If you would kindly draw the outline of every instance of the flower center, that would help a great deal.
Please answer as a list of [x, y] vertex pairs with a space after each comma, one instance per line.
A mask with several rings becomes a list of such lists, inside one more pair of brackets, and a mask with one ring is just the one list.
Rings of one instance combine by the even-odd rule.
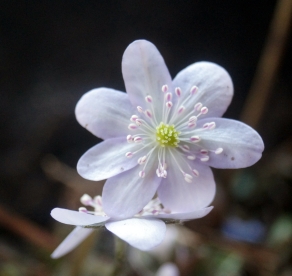
[[156, 127], [156, 141], [163, 147], [168, 146], [173, 147], [177, 147], [179, 142], [180, 142], [178, 137], [180, 133], [180, 132], [175, 129], [174, 125], [171, 125], [165, 124], [161, 122], [159, 126]]

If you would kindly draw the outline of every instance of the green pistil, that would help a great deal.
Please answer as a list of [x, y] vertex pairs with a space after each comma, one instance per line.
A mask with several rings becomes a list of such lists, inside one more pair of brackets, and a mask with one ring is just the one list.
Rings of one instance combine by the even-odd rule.
[[173, 147], [177, 147], [179, 142], [180, 142], [178, 137], [180, 133], [181, 132], [175, 130], [174, 125], [171, 125], [165, 124], [161, 122], [159, 126], [156, 127], [156, 141], [163, 147], [168, 146]]

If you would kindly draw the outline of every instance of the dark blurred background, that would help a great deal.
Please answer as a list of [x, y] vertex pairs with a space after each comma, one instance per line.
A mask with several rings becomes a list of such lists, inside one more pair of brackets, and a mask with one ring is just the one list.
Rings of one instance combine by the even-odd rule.
[[[70, 167], [74, 169], [80, 156], [99, 140], [80, 126], [75, 120], [74, 109], [79, 98], [90, 89], [103, 86], [125, 91], [121, 70], [121, 59], [126, 46], [136, 39], [144, 38], [154, 43], [162, 54], [172, 76], [191, 63], [203, 60], [218, 63], [228, 71], [233, 79], [235, 90], [233, 102], [224, 116], [237, 119], [241, 117], [262, 54], [266, 44], [277, 1], [273, 0], [241, 1], [228, 0], [156, 1], [4, 1], [0, 1], [0, 68], [1, 72], [0, 87], [1, 132], [0, 205], [4, 212], [0, 220], [0, 275], [51, 275], [57, 266], [49, 261], [49, 251], [45, 244], [40, 258], [32, 248], [30, 258], [40, 265], [40, 272], [27, 272], [26, 265], [19, 260], [22, 272], [7, 269], [7, 263], [15, 265], [19, 263], [10, 260], [1, 250], [11, 248], [15, 251], [10, 258], [39, 244], [27, 233], [18, 230], [22, 227], [31, 227], [47, 234], [49, 239], [55, 236], [55, 223], [50, 216], [50, 210], [57, 206], [70, 207], [70, 195], [79, 197], [82, 192], [75, 183], [82, 182]], [[214, 214], [206, 223], [207, 227], [223, 236], [232, 236], [234, 240], [267, 245], [267, 238], [278, 219], [284, 219], [287, 226], [281, 226], [291, 240], [292, 180], [292, 96], [291, 89], [292, 56], [291, 31], [288, 35], [275, 75], [269, 96], [265, 96], [265, 103], [261, 118], [255, 126], [263, 138], [266, 148], [263, 159], [251, 169], [238, 172], [214, 172], [219, 182]], [[287, 255], [272, 268], [264, 269], [268, 274], [262, 274], [245, 259], [234, 273], [220, 275], [291, 275], [291, 249], [285, 248]], [[260, 236], [243, 238], [238, 231], [245, 232], [246, 222], [251, 223], [252, 230]], [[209, 255], [200, 263], [201, 275], [216, 275], [202, 267]], [[87, 187], [100, 192], [102, 184], [86, 183]], [[209, 236], [204, 241], [205, 247], [215, 241]], [[219, 241], [215, 252], [222, 249]], [[223, 250], [234, 253], [231, 247]], [[66, 169], [66, 180], [61, 170]], [[190, 273], [198, 268], [191, 266]], [[178, 263], [182, 273], [184, 268]]]

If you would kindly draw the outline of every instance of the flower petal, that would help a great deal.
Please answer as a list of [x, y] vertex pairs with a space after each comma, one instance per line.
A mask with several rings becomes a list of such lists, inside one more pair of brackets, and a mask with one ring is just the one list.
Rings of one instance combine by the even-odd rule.
[[180, 274], [180, 273], [177, 266], [173, 263], [172, 263], [168, 262], [170, 263], [165, 263], [162, 265], [160, 267], [156, 273], [155, 276], [179, 276]]
[[[153, 215], [153, 217], [157, 218], [166, 219], [183, 220], [181, 221], [190, 220], [201, 218], [207, 215], [213, 208], [213, 206], [212, 206], [196, 210], [191, 212], [187, 212], [183, 213], [184, 212], [179, 213], [161, 214]], [[149, 216], [144, 216], [147, 217]]]
[[156, 172], [157, 160], [150, 159], [148, 163], [145, 172], [145, 178], [139, 178], [139, 173], [143, 168], [139, 166], [120, 174], [107, 180], [104, 186], [102, 195], [103, 201], [103, 207], [106, 214], [113, 218], [123, 219], [132, 217], [142, 210], [145, 206], [153, 197], [162, 179], [156, 176]]
[[120, 137], [108, 139], [98, 144], [87, 151], [83, 155], [79, 160], [77, 166], [77, 170], [80, 175], [86, 179], [96, 181], [106, 179], [118, 174], [122, 172], [130, 169], [137, 165], [137, 161], [133, 158], [128, 158], [124, 155], [128, 152], [132, 152], [140, 148], [140, 146], [136, 144], [132, 143], [127, 143], [126, 137]]
[[[170, 156], [168, 151], [166, 162], [168, 163], [167, 178], [163, 179], [158, 189], [158, 195], [163, 205], [173, 213], [178, 212], [191, 212], [208, 206], [212, 201], [214, 197], [216, 188], [212, 172], [209, 167], [193, 161], [192, 163], [187, 161], [179, 154], [174, 155], [176, 156], [177, 164]], [[197, 177], [193, 176], [193, 181], [190, 183], [186, 182], [183, 175], [179, 170], [177, 162], [185, 173], [191, 174], [188, 164], [199, 172], [199, 176]]]
[[159, 107], [155, 110], [158, 122], [160, 122], [162, 113], [161, 109], [163, 102], [163, 97], [164, 95], [161, 89], [163, 85], [168, 85], [171, 91], [172, 84], [171, 77], [163, 59], [156, 47], [148, 41], [144, 40], [137, 40], [130, 44], [124, 52], [122, 63], [122, 71], [127, 93], [134, 107], [139, 106], [145, 107], [145, 96], [150, 95], [153, 99], [153, 104]]
[[65, 255], [74, 249], [83, 241], [94, 231], [93, 229], [85, 228], [78, 226], [62, 241], [62, 242], [54, 251], [51, 255], [52, 258], [55, 259], [59, 258]]
[[200, 136], [201, 140], [200, 144], [203, 148], [216, 150], [218, 147], [223, 148], [223, 152], [220, 154], [216, 154], [212, 152], [209, 153], [210, 159], [204, 164], [217, 168], [242, 168], [250, 166], [257, 162], [261, 158], [264, 147], [262, 139], [256, 131], [244, 123], [235, 120], [220, 118], [210, 118], [208, 119], [200, 120], [198, 123], [198, 128], [204, 124], [211, 121], [216, 123], [216, 127], [213, 129], [200, 132]]
[[130, 122], [129, 120], [132, 114], [133, 115], [135, 110], [132, 106], [126, 93], [107, 88], [99, 88], [90, 91], [83, 95], [76, 106], [75, 112], [77, 121], [85, 128], [98, 137], [105, 139], [127, 135], [129, 131], [127, 128]]
[[191, 111], [196, 103], [200, 102], [209, 109], [208, 113], [203, 117], [221, 117], [229, 105], [233, 96], [233, 84], [229, 75], [225, 69], [215, 63], [207, 62], [197, 62], [187, 67], [178, 73], [173, 82], [173, 87], [180, 87], [182, 90], [182, 100], [187, 98], [192, 87], [195, 86], [199, 88], [197, 93], [187, 100], [184, 105], [186, 109], [184, 112], [186, 114]]
[[56, 220], [62, 223], [72, 225], [81, 226], [85, 226], [100, 223], [109, 220], [109, 217], [92, 215], [81, 212], [75, 211], [59, 208], [54, 208], [51, 212], [51, 216]]
[[134, 247], [143, 250], [149, 250], [161, 243], [165, 235], [166, 228], [165, 223], [160, 220], [152, 219], [133, 218], [119, 221], [107, 222], [105, 225], [106, 228], [120, 238], [127, 242]]

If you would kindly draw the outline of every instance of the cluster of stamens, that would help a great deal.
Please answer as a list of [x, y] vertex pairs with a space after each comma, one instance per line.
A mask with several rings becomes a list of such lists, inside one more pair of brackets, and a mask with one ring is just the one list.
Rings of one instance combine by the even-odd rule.
[[[90, 211], [85, 207], [81, 207], [79, 208], [79, 212], [83, 212], [89, 214], [101, 216], [106, 216], [106, 215], [103, 210], [102, 203], [102, 197], [98, 195], [93, 198], [87, 194], [84, 194], [80, 199], [81, 203], [85, 206], [93, 207], [94, 211]], [[157, 197], [157, 198], [153, 199], [137, 214], [133, 217], [139, 217], [149, 215], [156, 215], [166, 213], [170, 213], [170, 210], [164, 208], [161, 203], [160, 199]]]
[[157, 176], [167, 178], [167, 168], [166, 151], [168, 151], [176, 163], [179, 170], [183, 175], [185, 181], [191, 183], [193, 179], [193, 176], [198, 177], [200, 173], [195, 169], [191, 168], [186, 159], [185, 161], [189, 169], [189, 173], [184, 171], [179, 163], [176, 159], [177, 154], [183, 155], [189, 160], [193, 160], [197, 159], [203, 162], [207, 162], [210, 158], [210, 153], [218, 154], [222, 153], [223, 148], [211, 149], [202, 148], [200, 141], [202, 140], [199, 134], [202, 131], [213, 130], [216, 126], [215, 122], [210, 122], [206, 123], [201, 127], [194, 130], [197, 126], [198, 118], [208, 113], [208, 108], [199, 102], [194, 105], [193, 109], [186, 114], [186, 109], [184, 105], [199, 91], [198, 87], [194, 86], [189, 90], [189, 96], [181, 101], [182, 90], [178, 86], [174, 91], [177, 98], [173, 103], [172, 93], [168, 91], [168, 86], [163, 84], [162, 91], [164, 94], [164, 100], [161, 119], [157, 121], [157, 111], [155, 112], [153, 99], [149, 94], [144, 99], [148, 108], [144, 109], [140, 106], [137, 106], [137, 110], [140, 115], [132, 115], [130, 119], [131, 122], [127, 128], [135, 133], [127, 135], [127, 142], [132, 143], [141, 144], [141, 148], [135, 152], [126, 152], [126, 157], [130, 158], [137, 154], [146, 147], [150, 149], [147, 154], [138, 158], [137, 163], [144, 168], [138, 173], [141, 178], [146, 176], [145, 169], [152, 153], [157, 155], [158, 163], [156, 171]]

